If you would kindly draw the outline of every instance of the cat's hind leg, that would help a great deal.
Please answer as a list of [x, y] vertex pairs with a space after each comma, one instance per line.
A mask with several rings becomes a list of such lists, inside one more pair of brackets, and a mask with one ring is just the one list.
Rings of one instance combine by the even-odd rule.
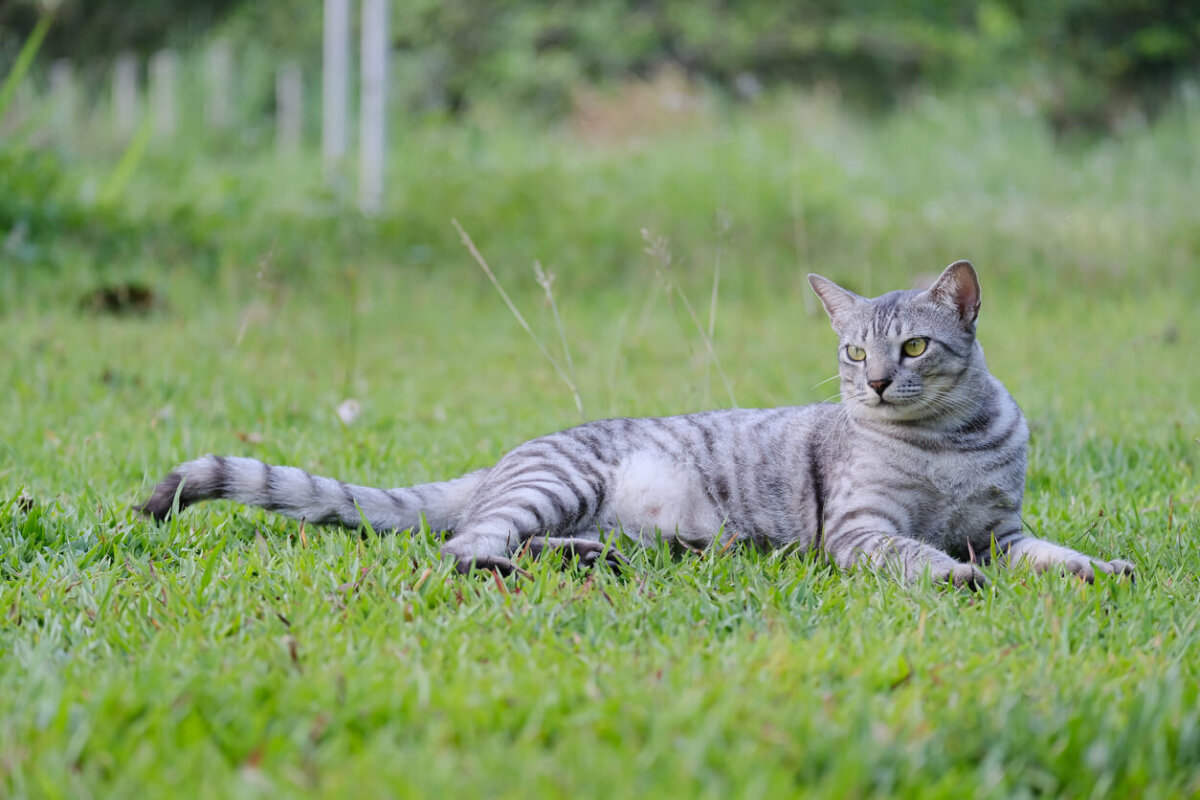
[[465, 575], [474, 570], [496, 571], [503, 575], [522, 572], [510, 558], [521, 538], [517, 530], [502, 525], [466, 525], [441, 546], [442, 557], [454, 561], [457, 571]]
[[525, 549], [535, 556], [547, 551], [576, 556], [587, 566], [602, 561], [615, 567], [627, 562], [614, 548], [580, 536], [594, 525], [604, 501], [606, 478], [601, 472], [601, 466], [581, 459], [548, 438], [527, 443], [508, 454], [495, 467], [470, 499], [453, 536], [441, 548], [443, 556], [454, 560], [459, 571], [465, 573], [474, 569], [494, 569], [506, 574], [519, 570], [510, 559]]
[[528, 539], [524, 550], [533, 557], [540, 558], [547, 554], [557, 554], [566, 562], [573, 557], [578, 558], [581, 566], [590, 567], [602, 562], [611, 568], [617, 569], [630, 566], [629, 560], [615, 547], [610, 543], [590, 539], [534, 536]]
[[[503, 576], [514, 573], [527, 574], [515, 564], [510, 556], [527, 555], [535, 559], [548, 555], [558, 555], [566, 564], [572, 558], [577, 558], [581, 566], [589, 568], [602, 563], [615, 570], [630, 566], [627, 559], [613, 544], [589, 539], [533, 535], [527, 536], [507, 534], [502, 538], [498, 533], [475, 530], [456, 535], [443, 545], [441, 551], [444, 557], [453, 559], [459, 572], [465, 574], [473, 569], [499, 571]], [[523, 544], [512, 546], [513, 540], [523, 540]]]

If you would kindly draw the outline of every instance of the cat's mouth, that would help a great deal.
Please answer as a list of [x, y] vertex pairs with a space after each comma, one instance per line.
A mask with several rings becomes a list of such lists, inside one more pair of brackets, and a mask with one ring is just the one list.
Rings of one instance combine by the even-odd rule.
[[874, 396], [862, 403], [865, 413], [878, 419], [896, 422], [905, 422], [914, 420], [922, 416], [922, 404], [914, 397], [894, 398], [886, 398]]

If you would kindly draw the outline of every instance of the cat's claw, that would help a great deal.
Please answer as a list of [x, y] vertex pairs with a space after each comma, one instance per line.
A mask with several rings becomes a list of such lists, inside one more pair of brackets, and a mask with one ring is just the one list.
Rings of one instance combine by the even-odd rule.
[[[1131, 582], [1136, 582], [1135, 571], [1135, 564], [1124, 560], [1115, 559], [1110, 561], [1093, 561], [1092, 564], [1095, 570], [1121, 578], [1128, 577]], [[1094, 576], [1087, 581], [1090, 583], [1094, 581]]]
[[990, 582], [980, 569], [973, 564], [967, 563], [957, 563], [952, 565], [943, 567], [935, 567], [932, 571], [932, 578], [935, 583], [944, 583], [951, 584], [956, 588], [976, 591], [985, 588]]
[[1061, 565], [1064, 574], [1072, 574], [1089, 584], [1094, 583], [1096, 571], [1120, 577], [1129, 576], [1132, 581], [1134, 577], [1134, 564], [1121, 560], [1106, 561], [1080, 556], [1064, 560]]
[[1132, 580], [1135, 575], [1135, 565], [1131, 562], [1119, 559], [1115, 559], [1107, 562], [1112, 569], [1111, 573], [1120, 576], [1129, 576]]

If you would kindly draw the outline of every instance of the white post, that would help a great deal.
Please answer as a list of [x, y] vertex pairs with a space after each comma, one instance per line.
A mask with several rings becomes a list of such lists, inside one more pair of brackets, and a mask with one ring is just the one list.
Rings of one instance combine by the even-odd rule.
[[232, 121], [233, 69], [232, 51], [229, 42], [223, 39], [218, 39], [211, 44], [205, 55], [206, 90], [205, 111], [205, 119], [210, 128], [216, 130], [228, 129]]
[[388, 0], [363, 0], [362, 13], [360, 132], [360, 209], [366, 214], [377, 214], [382, 210], [385, 175], [385, 134], [388, 52]]
[[347, 151], [347, 136], [350, 28], [349, 0], [324, 0], [323, 58], [322, 131], [322, 151], [327, 176], [331, 181], [339, 177]]
[[279, 66], [276, 76], [276, 126], [277, 146], [280, 152], [293, 153], [299, 149], [302, 137], [302, 117], [303, 87], [301, 67], [297, 61], [288, 61]]
[[121, 136], [131, 136], [138, 124], [139, 105], [138, 62], [134, 54], [124, 51], [116, 59], [114, 63], [112, 98], [113, 122], [116, 133]]
[[65, 59], [58, 59], [52, 63], [49, 73], [49, 83], [53, 106], [53, 121], [56, 137], [62, 142], [74, 127], [78, 101], [73, 70], [71, 62]]
[[172, 50], [161, 50], [150, 59], [148, 71], [149, 97], [153, 109], [154, 133], [160, 139], [168, 139], [173, 137], [177, 130], [177, 114], [176, 99], [179, 71], [179, 57]]

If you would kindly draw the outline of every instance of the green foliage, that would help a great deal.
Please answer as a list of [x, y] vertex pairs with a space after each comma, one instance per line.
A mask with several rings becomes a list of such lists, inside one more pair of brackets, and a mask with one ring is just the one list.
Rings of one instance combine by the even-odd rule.
[[[889, 107], [914, 90], [972, 89], [1008, 83], [1038, 105], [1060, 130], [1110, 128], [1132, 110], [1156, 112], [1180, 80], [1193, 78], [1200, 67], [1200, 5], [1170, 0], [972, 0], [960, 3], [872, 0], [794, 2], [657, 0], [480, 3], [473, 0], [407, 0], [393, 4], [392, 31], [399, 90], [408, 108], [460, 111], [482, 105], [531, 111], [545, 118], [568, 113], [580, 84], [612, 85], [674, 65], [707, 84], [746, 94], [758, 86], [836, 86], [846, 100], [870, 108]], [[47, 55], [105, 62], [123, 47], [148, 52], [167, 43], [189, 43], [221, 31], [245, 51], [300, 58], [316, 71], [321, 55], [322, 4], [308, 0], [115, 3], [65, 0], [47, 44]], [[37, 5], [27, 0], [0, 9], [0, 54], [24, 41], [38, 17]]]
[[[413, 0], [395, 5], [392, 24], [398, 67], [411, 106], [458, 109], [481, 104], [523, 108], [554, 117], [568, 111], [580, 82], [607, 84], [650, 75], [665, 65], [680, 66], [697, 79], [732, 90], [749, 91], [748, 77], [765, 86], [836, 86], [849, 101], [873, 108], [890, 106], [914, 89], [967, 89], [1006, 83], [1032, 98], [1061, 129], [1107, 127], [1132, 107], [1155, 111], [1180, 79], [1193, 77], [1200, 64], [1200, 6], [1168, 0], [1053, 0], [972, 0], [964, 3], [867, 1], [778, 3], [749, 0], [698, 3], [688, 0], [481, 4], [470, 0]], [[320, 12], [313, 3], [291, 0], [267, 4], [245, 4], [224, 23], [236, 38], [248, 38], [315, 59], [319, 56]]]
[[46, 43], [46, 54], [52, 57], [66, 57], [88, 61], [108, 62], [121, 50], [134, 50], [147, 54], [167, 43], [195, 40], [223, 16], [239, 4], [237, 0], [66, 0], [13, 0], [0, 7], [0, 53], [14, 41], [21, 43], [43, 15], [46, 7], [53, 6], [56, 18], [54, 28]]
[[19, 51], [12, 67], [7, 73], [0, 87], [0, 119], [3, 119], [17, 88], [23, 80], [44, 40], [52, 22], [52, 17], [48, 14], [40, 18]]

